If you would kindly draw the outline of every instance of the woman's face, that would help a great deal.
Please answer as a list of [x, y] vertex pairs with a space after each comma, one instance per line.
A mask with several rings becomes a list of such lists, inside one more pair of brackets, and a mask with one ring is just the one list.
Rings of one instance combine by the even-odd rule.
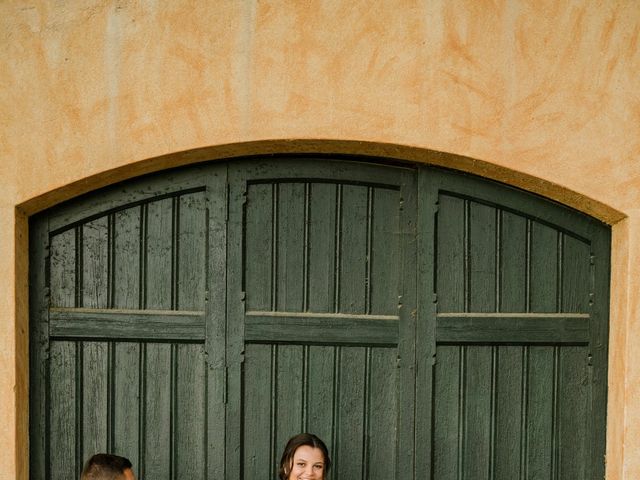
[[310, 446], [302, 445], [294, 452], [293, 463], [287, 480], [324, 480], [324, 471], [325, 465], [322, 450]]

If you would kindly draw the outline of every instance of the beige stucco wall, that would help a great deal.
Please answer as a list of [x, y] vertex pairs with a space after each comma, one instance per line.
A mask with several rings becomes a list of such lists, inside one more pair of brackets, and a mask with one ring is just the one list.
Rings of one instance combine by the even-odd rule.
[[[120, 0], [0, 1], [0, 272], [0, 414], [0, 479], [27, 479], [27, 216], [81, 192], [137, 174], [199, 160], [261, 152], [314, 151], [375, 154], [452, 166], [509, 182], [549, 196], [614, 224], [613, 235], [610, 378], [607, 461], [607, 479], [640, 479], [640, 351], [634, 341], [640, 334], [640, 9], [637, 0], [540, 0], [256, 1]], [[439, 155], [433, 151], [455, 153], [459, 156]]]

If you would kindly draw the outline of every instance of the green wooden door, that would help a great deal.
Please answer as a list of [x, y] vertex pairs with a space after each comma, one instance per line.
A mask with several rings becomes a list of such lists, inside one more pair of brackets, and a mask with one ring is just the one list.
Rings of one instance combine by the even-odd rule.
[[421, 241], [422, 265], [435, 261], [429, 275], [422, 277], [421, 287], [425, 302], [431, 300], [430, 314], [421, 316], [418, 334], [419, 353], [418, 436], [427, 445], [419, 469], [428, 477], [436, 479], [591, 479], [604, 477], [604, 441], [605, 437], [609, 231], [594, 220], [519, 191], [464, 175], [425, 170], [421, 174], [421, 231], [427, 234]]
[[231, 369], [230, 402], [229, 448], [234, 457], [228, 462], [234, 479], [237, 460], [244, 479], [265, 478], [266, 472], [273, 472], [288, 437], [302, 431], [313, 431], [327, 442], [335, 464], [330, 478], [361, 478], [380, 479], [407, 478], [411, 470], [405, 459], [399, 459], [395, 450], [412, 450], [413, 362], [413, 319], [409, 313], [415, 309], [415, 255], [412, 240], [415, 236], [415, 172], [409, 169], [330, 161], [306, 161], [254, 162], [238, 165], [230, 175], [230, 237], [238, 240], [229, 250], [230, 296], [243, 302], [229, 302], [229, 353]]
[[409, 168], [335, 159], [284, 158], [208, 164], [137, 179], [67, 203], [31, 220], [31, 325], [30, 463], [32, 479], [77, 478], [83, 461], [96, 451], [111, 451], [131, 458], [139, 478], [170, 479], [184, 478], [241, 479], [275, 478], [275, 466], [288, 436], [307, 429], [326, 440], [336, 464], [330, 478], [395, 479], [586, 479], [602, 477], [606, 404], [608, 230], [593, 220], [536, 197], [472, 177], [425, 168]]

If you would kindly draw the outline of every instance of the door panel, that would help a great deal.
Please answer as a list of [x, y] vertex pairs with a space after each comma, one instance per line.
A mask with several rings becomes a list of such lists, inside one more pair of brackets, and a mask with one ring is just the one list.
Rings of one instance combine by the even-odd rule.
[[[32, 424], [32, 434], [43, 431], [47, 442], [32, 446], [32, 478], [78, 478], [83, 462], [94, 453], [108, 451], [129, 457], [139, 478], [206, 477], [209, 449], [208, 426], [222, 430], [225, 422], [217, 415], [209, 426], [204, 421], [223, 399], [208, 398], [220, 380], [216, 375], [207, 376], [217, 352], [206, 353], [216, 342], [206, 342], [206, 329], [225, 320], [210, 315], [215, 309], [205, 303], [208, 261], [212, 255], [206, 248], [214, 236], [208, 229], [212, 219], [221, 224], [227, 208], [217, 209], [216, 195], [226, 201], [225, 178], [219, 168], [209, 168], [205, 178], [202, 168], [187, 169], [191, 174], [168, 175], [162, 180], [135, 181], [123, 188], [115, 187], [75, 205], [64, 206], [47, 218], [50, 255], [46, 257], [50, 296], [31, 301], [41, 314], [32, 324], [32, 338], [39, 338], [40, 351], [33, 354], [32, 361], [42, 364], [47, 377], [38, 376], [44, 383], [35, 382], [32, 408], [51, 412]], [[96, 207], [104, 197], [109, 208], [102, 210]], [[224, 259], [224, 249], [217, 249]]]
[[[403, 212], [404, 195], [410, 203], [413, 171], [381, 167], [362, 170], [358, 164], [341, 164], [339, 169], [328, 169], [324, 164], [310, 161], [289, 169], [286, 162], [269, 167], [251, 162], [231, 180], [232, 197], [242, 200], [242, 208], [238, 208], [238, 231], [242, 236], [243, 251], [245, 310], [238, 312], [246, 344], [241, 358], [241, 393], [243, 436], [241, 440], [243, 478], [250, 479], [274, 471], [287, 439], [302, 431], [313, 431], [324, 439], [332, 452], [334, 465], [331, 478], [397, 478], [398, 423], [401, 401], [410, 410], [413, 396], [411, 384], [403, 384], [398, 372], [400, 324], [413, 321], [399, 312], [403, 290], [400, 279], [407, 274], [400, 258], [412, 255], [401, 232], [410, 232], [411, 208]], [[412, 352], [411, 342], [405, 342], [404, 351]], [[411, 290], [411, 279], [405, 279], [406, 289]]]
[[479, 479], [484, 478], [588, 479], [603, 475], [604, 416], [594, 421], [594, 408], [604, 408], [602, 400], [607, 385], [593, 383], [594, 371], [606, 371], [606, 361], [594, 362], [594, 356], [604, 358], [601, 325], [605, 320], [593, 309], [593, 297], [606, 298], [606, 290], [594, 295], [594, 278], [608, 270], [608, 244], [602, 230], [589, 218], [569, 214], [560, 207], [503, 187], [460, 175], [435, 172], [426, 190], [424, 209], [435, 204], [435, 256], [436, 278], [432, 286], [437, 297], [434, 316], [437, 344], [433, 380], [426, 376], [419, 380], [433, 383], [434, 419], [418, 423], [433, 434], [433, 478]]

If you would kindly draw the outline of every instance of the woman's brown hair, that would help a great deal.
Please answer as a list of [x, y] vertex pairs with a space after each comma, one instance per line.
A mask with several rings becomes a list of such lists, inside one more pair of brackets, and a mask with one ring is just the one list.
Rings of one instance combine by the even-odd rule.
[[293, 464], [293, 458], [297, 449], [302, 446], [308, 446], [314, 448], [320, 449], [324, 458], [324, 468], [323, 479], [330, 468], [331, 462], [327, 447], [321, 439], [314, 434], [306, 433], [301, 433], [289, 439], [285, 448], [281, 459], [278, 473], [280, 480], [287, 480]]

